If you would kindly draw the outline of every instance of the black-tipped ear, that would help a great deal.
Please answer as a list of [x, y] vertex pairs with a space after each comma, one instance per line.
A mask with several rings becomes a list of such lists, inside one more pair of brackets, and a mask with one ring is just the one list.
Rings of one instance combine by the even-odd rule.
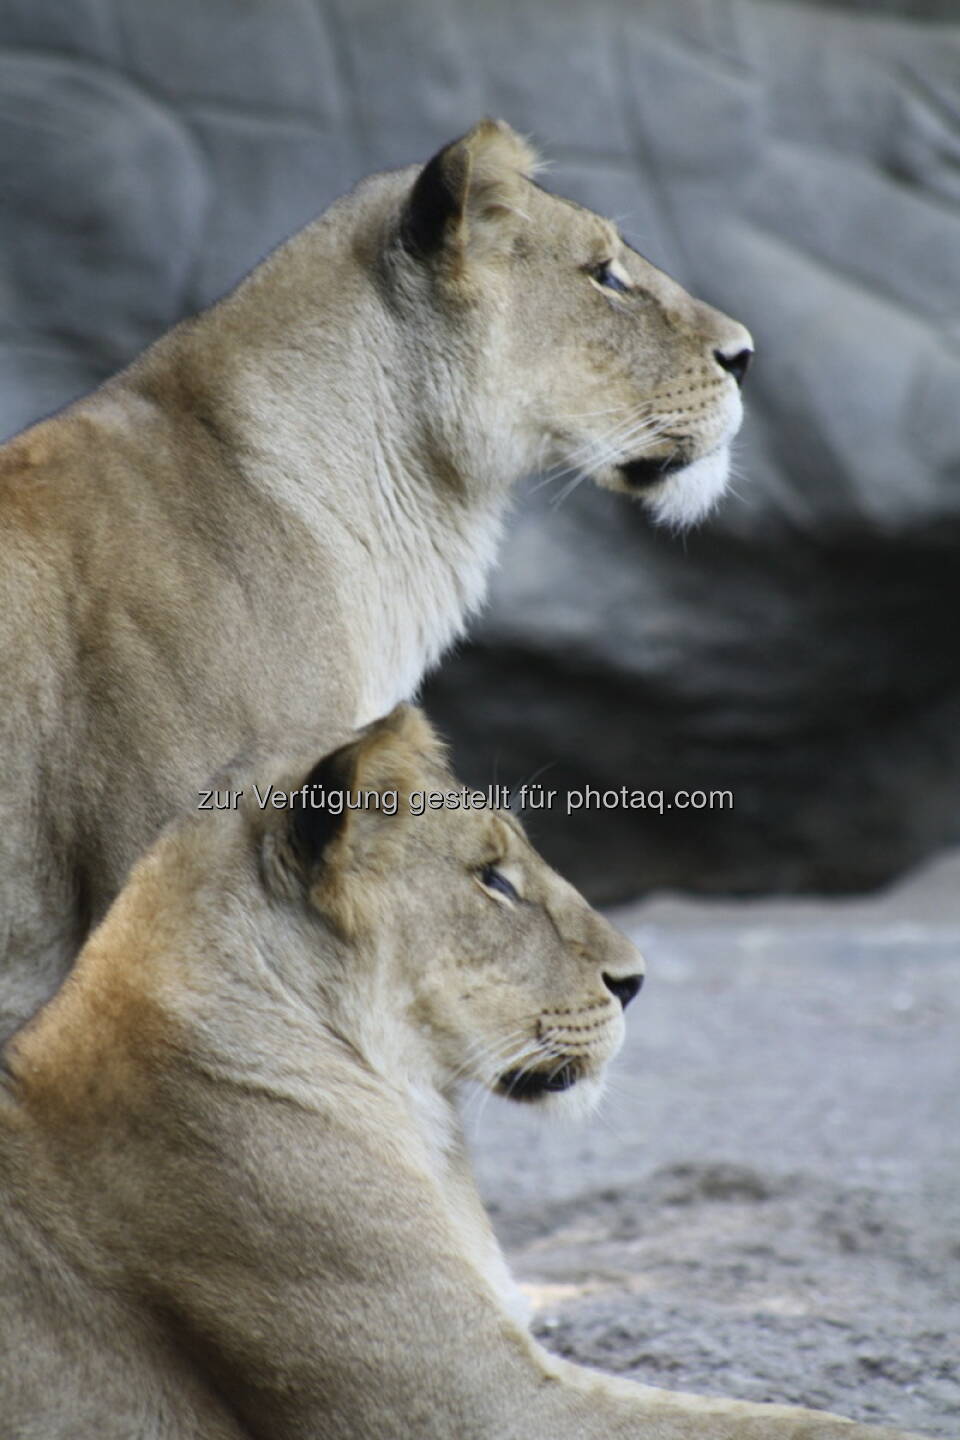
[[469, 186], [471, 165], [469, 150], [462, 140], [457, 140], [444, 147], [425, 165], [413, 187], [405, 208], [401, 224], [401, 239], [405, 249], [419, 258], [431, 258], [440, 250], [451, 231], [463, 218]]
[[319, 760], [292, 801], [291, 840], [295, 851], [302, 860], [314, 865], [322, 859], [325, 849], [345, 828], [348, 812], [346, 805], [347, 792], [351, 789], [356, 767], [356, 742], [351, 742]]

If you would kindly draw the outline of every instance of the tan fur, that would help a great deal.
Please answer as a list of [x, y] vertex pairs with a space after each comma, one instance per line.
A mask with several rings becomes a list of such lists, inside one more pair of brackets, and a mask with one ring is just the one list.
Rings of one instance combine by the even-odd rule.
[[[478, 811], [358, 811], [320, 842], [304, 829], [304, 811], [258, 809], [248, 771], [218, 781], [247, 791], [236, 810], [194, 816], [169, 829], [138, 867], [58, 994], [6, 1048], [0, 1114], [0, 1429], [22, 1440], [569, 1440], [878, 1440], [883, 1433], [809, 1411], [679, 1395], [608, 1378], [549, 1356], [532, 1338], [471, 1178], [455, 1104], [464, 1079], [494, 1088], [522, 1068], [545, 1075], [570, 1062], [580, 1079], [550, 1105], [596, 1090], [622, 1035], [621, 1009], [603, 976], [621, 980], [640, 971], [637, 952], [536, 856], [511, 816]], [[353, 790], [455, 793], [459, 788], [422, 718], [402, 708], [313, 769], [314, 754], [253, 769], [288, 790], [337, 775]], [[372, 902], [358, 910], [342, 901], [358, 887]], [[490, 864], [516, 888], [515, 898], [497, 888]]]
[[[422, 167], [371, 177], [271, 256], [226, 300], [178, 327], [94, 394], [11, 442], [0, 455], [0, 897], [0, 1025], [21, 1019], [53, 989], [136, 858], [214, 769], [261, 737], [277, 741], [288, 726], [326, 725], [331, 733], [369, 720], [412, 693], [482, 599], [511, 482], [540, 465], [578, 465], [606, 485], [629, 490], [616, 462], [642, 454], [691, 462], [644, 494], [668, 518], [694, 512], [723, 484], [727, 440], [740, 419], [738, 390], [713, 353], [748, 343], [742, 328], [701, 304], [623, 245], [609, 221], [538, 189], [526, 176], [534, 156], [510, 128], [488, 120]], [[414, 218], [428, 225], [437, 192], [453, 206], [428, 255], [411, 244]], [[626, 297], [598, 286], [589, 269], [610, 256], [638, 285]]]

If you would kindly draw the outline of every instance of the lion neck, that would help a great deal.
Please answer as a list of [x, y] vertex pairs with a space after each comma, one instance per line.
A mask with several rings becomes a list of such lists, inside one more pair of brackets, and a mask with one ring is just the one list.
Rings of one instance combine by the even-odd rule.
[[[371, 1184], [385, 1182], [402, 1212], [404, 1184], [436, 1208], [437, 1224], [456, 1234], [462, 1253], [509, 1314], [524, 1324], [525, 1311], [483, 1209], [470, 1168], [458, 1114], [394, 990], [386, 954], [371, 974], [371, 955], [316, 953], [316, 935], [306, 945], [298, 923], [256, 925], [256, 944], [228, 943], [229, 918], [201, 897], [209, 941], [196, 945], [191, 904], [170, 904], [162, 869], [139, 872], [85, 948], [69, 980], [7, 1050], [11, 1084], [0, 1106], [0, 1151], [16, 1149], [24, 1186], [50, 1199], [51, 1236], [67, 1258], [79, 1254], [137, 1276], [167, 1277], [171, 1257], [189, 1256], [198, 1244], [212, 1261], [222, 1240], [227, 1265], [242, 1232], [247, 1253], [273, 1274], [275, 1238], [242, 1197], [252, 1186], [268, 1210], [288, 1202], [290, 1169], [303, 1176], [303, 1204], [330, 1191], [329, 1165], [369, 1171]], [[163, 1205], [144, 1228], [143, 1176]], [[318, 957], [330, 976], [326, 995], [317, 985]], [[318, 1211], [317, 1222], [328, 1231], [331, 1217]]]
[[[188, 347], [190, 387], [210, 388], [209, 375], [216, 376], [216, 407], [225, 416], [245, 481], [277, 506], [281, 516], [295, 516], [318, 541], [318, 583], [328, 587], [334, 572], [362, 675], [354, 723], [363, 724], [415, 693], [423, 676], [460, 635], [485, 596], [512, 487], [536, 460], [527, 442], [512, 428], [494, 383], [481, 384], [479, 362], [467, 352], [445, 355], [440, 334], [413, 334], [409, 317], [401, 317], [357, 277], [328, 275], [323, 294], [304, 305], [270, 279], [270, 270], [256, 286], [243, 287], [180, 342]], [[257, 343], [242, 347], [223, 343], [238, 323]], [[277, 281], [294, 256], [277, 258]]]
[[[178, 1195], [206, 1189], [210, 1171], [239, 1122], [270, 1128], [271, 1116], [296, 1115], [320, 1148], [331, 1123], [342, 1130], [345, 1114], [355, 1113], [388, 1127], [392, 1145], [402, 1147], [449, 1205], [471, 1187], [459, 1118], [413, 1032], [389, 1005], [389, 980], [343, 995], [348, 967], [334, 956], [323, 957], [340, 977], [325, 993], [316, 984], [317, 956], [300, 947], [296, 927], [273, 926], [263, 945], [179, 945], [180, 921], [162, 902], [153, 910], [142, 884], [139, 898], [125, 891], [58, 993], [8, 1045], [5, 1056], [10, 1084], [0, 1115], [0, 1139], [7, 1125], [26, 1143], [29, 1173], [70, 1177], [64, 1196], [65, 1213], [97, 1214], [121, 1252], [138, 1244], [137, 1234], [122, 1234], [131, 1217], [122, 1199], [143, 1169], [176, 1173], [178, 1186], [165, 1194], [174, 1228]], [[264, 1194], [283, 1181], [282, 1164], [276, 1175], [259, 1175]], [[142, 937], [143, 910], [147, 909], [157, 942]], [[229, 1228], [230, 1193], [224, 1192], [224, 1221]], [[481, 1251], [487, 1248], [482, 1221], [476, 1223]], [[364, 970], [351, 955], [353, 974]]]

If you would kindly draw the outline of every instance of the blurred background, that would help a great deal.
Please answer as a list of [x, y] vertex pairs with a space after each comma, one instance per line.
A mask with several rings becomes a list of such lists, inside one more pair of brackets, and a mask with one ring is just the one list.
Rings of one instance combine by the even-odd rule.
[[635, 246], [697, 293], [747, 323], [758, 343], [733, 491], [713, 520], [686, 538], [653, 531], [640, 508], [584, 484], [564, 499], [551, 484], [522, 494], [484, 620], [428, 687], [427, 700], [469, 781], [515, 784], [538, 772], [549, 787], [732, 790], [733, 810], [591, 811], [529, 819], [538, 844], [596, 900], [620, 901], [662, 886], [721, 893], [854, 891], [878, 885], [957, 838], [960, 770], [960, 180], [960, 15], [956, 0], [816, 5], [756, 0], [275, 0], [0, 0], [0, 433], [8, 434], [96, 384], [174, 322], [223, 293], [270, 248], [367, 172], [424, 158], [487, 112], [530, 134], [553, 162], [546, 183], [616, 218]]
[[[546, 183], [614, 217], [640, 251], [751, 328], [757, 342], [733, 492], [709, 523], [683, 539], [652, 530], [639, 507], [583, 484], [565, 498], [533, 478], [521, 493], [485, 615], [425, 693], [470, 781], [514, 784], [535, 775], [552, 788], [732, 790], [733, 810], [595, 811], [528, 817], [536, 843], [598, 902], [632, 902], [615, 916], [645, 949], [651, 970], [605, 1110], [574, 1136], [502, 1107], [468, 1114], [484, 1191], [547, 1341], [575, 1357], [655, 1383], [810, 1403], [956, 1438], [959, 1253], [960, 851], [960, 718], [960, 0], [807, 0], [45, 0], [0, 0], [0, 433], [7, 435], [95, 385], [177, 320], [222, 294], [268, 250], [370, 170], [421, 160], [488, 112], [529, 133], [553, 162]], [[882, 884], [925, 864], [879, 899], [838, 899]]]

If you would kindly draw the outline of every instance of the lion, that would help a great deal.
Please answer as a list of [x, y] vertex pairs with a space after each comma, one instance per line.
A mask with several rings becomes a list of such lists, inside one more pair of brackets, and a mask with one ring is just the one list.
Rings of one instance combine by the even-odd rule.
[[477, 808], [458, 785], [424, 717], [404, 705], [319, 758], [314, 748], [220, 776], [225, 809], [196, 811], [170, 826], [139, 864], [55, 997], [7, 1043], [0, 1106], [0, 1398], [5, 1434], [54, 1440], [608, 1440], [880, 1440], [884, 1432], [810, 1410], [677, 1394], [604, 1376], [550, 1355], [534, 1339], [471, 1177], [457, 1106], [461, 1083], [472, 1080], [517, 1103], [556, 1108], [595, 1099], [644, 974], [636, 949], [537, 856], [511, 812]]
[[258, 741], [318, 723], [339, 734], [410, 698], [482, 599], [513, 481], [538, 467], [575, 466], [603, 486], [639, 497], [659, 519], [677, 525], [698, 517], [724, 489], [729, 443], [741, 420], [740, 385], [753, 345], [747, 331], [690, 295], [630, 248], [610, 222], [537, 186], [533, 150], [505, 124], [486, 120], [425, 164], [371, 177], [269, 257], [226, 299], [169, 332], [122, 374], [6, 445], [0, 459], [0, 746], [6, 766], [0, 800], [0, 1008], [11, 1025], [49, 995], [122, 884], [129, 867], [208, 774]]

